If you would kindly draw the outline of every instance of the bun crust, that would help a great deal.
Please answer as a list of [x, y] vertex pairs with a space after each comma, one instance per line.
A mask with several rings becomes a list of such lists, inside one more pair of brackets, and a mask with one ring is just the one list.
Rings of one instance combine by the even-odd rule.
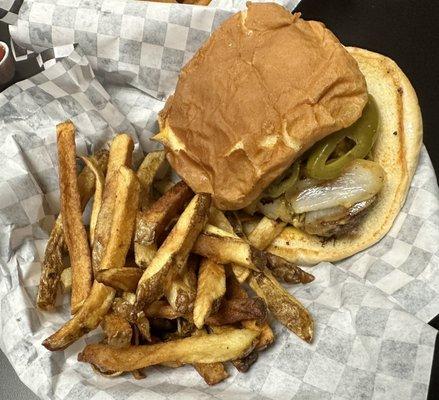
[[248, 205], [299, 156], [316, 142], [331, 133], [352, 124], [360, 117], [367, 100], [366, 82], [356, 62], [334, 35], [319, 22], [302, 20], [299, 13], [293, 15], [281, 6], [271, 3], [249, 4], [247, 12], [239, 12], [223, 23], [183, 69], [174, 95], [168, 101], [160, 116], [161, 132], [155, 137], [165, 145], [169, 162], [186, 183], [196, 192], [210, 193], [216, 206], [222, 209], [239, 209]]

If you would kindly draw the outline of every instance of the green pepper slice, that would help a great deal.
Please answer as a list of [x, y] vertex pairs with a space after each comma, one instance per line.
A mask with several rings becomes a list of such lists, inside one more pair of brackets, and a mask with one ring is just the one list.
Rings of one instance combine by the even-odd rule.
[[280, 197], [282, 195], [296, 183], [299, 177], [300, 167], [300, 160], [296, 160], [291, 167], [288, 168], [285, 173], [281, 175], [281, 177], [272, 182], [265, 191], [264, 194], [265, 197], [276, 198]]
[[[355, 159], [361, 159], [366, 157], [372, 148], [376, 138], [377, 131], [379, 120], [379, 112], [375, 101], [370, 94], [369, 99], [361, 117], [354, 124], [331, 135], [317, 143], [312, 150], [306, 165], [306, 172], [309, 177], [316, 179], [321, 179], [326, 180], [338, 177], [346, 166]], [[338, 158], [328, 161], [328, 159], [334, 151], [338, 144], [346, 137], [354, 141], [356, 145], [346, 153]]]

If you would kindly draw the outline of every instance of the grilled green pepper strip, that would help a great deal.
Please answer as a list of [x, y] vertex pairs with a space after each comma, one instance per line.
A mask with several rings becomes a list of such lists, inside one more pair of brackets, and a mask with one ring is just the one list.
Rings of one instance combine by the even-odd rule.
[[[356, 121], [353, 125], [331, 135], [317, 143], [311, 152], [306, 165], [306, 172], [309, 177], [316, 179], [333, 179], [339, 176], [344, 168], [355, 159], [361, 159], [367, 156], [372, 148], [376, 138], [377, 129], [379, 121], [379, 112], [375, 101], [371, 95], [360, 119]], [[349, 138], [355, 142], [355, 146], [343, 155], [336, 159], [328, 161], [329, 158], [338, 144], [345, 138]]]
[[264, 195], [265, 197], [276, 198], [280, 197], [282, 195], [290, 188], [296, 183], [299, 177], [300, 167], [300, 160], [296, 160], [293, 164], [281, 177], [281, 178], [276, 180], [265, 190]]

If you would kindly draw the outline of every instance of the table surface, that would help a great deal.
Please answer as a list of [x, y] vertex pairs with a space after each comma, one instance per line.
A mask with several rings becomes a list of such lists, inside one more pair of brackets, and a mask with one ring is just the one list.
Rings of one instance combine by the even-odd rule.
[[[439, 75], [436, 68], [439, 63], [439, 51], [437, 45], [439, 29], [436, 18], [439, 14], [439, 1], [425, 2], [414, 0], [334, 0], [330, 1], [312, 0], [302, 0], [298, 8], [305, 19], [314, 19], [323, 21], [340, 39], [346, 45], [352, 45], [383, 53], [394, 59], [406, 73], [417, 91], [423, 114], [424, 126], [424, 142], [432, 159], [436, 172], [439, 172], [439, 139], [436, 132], [439, 126], [439, 97], [437, 93], [439, 86]], [[0, 350], [0, 385], [2, 392], [1, 398], [27, 400], [34, 400], [38, 399], [28, 388], [21, 383], [4, 354]], [[439, 393], [439, 347], [437, 341], [429, 394], [429, 400], [435, 399], [433, 393]], [[25, 62], [17, 65], [16, 82], [34, 74], [32, 63]], [[7, 41], [8, 35], [6, 26], [0, 23], [0, 40]], [[439, 316], [429, 323], [439, 330]]]

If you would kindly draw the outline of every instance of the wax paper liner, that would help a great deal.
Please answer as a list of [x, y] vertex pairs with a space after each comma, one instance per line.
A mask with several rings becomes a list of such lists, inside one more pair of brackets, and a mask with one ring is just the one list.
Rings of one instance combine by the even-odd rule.
[[[307, 345], [277, 323], [273, 323], [277, 338], [274, 346], [260, 354], [259, 359], [247, 374], [239, 374], [229, 366], [231, 377], [215, 387], [208, 387], [190, 366], [177, 369], [158, 367], [148, 368], [146, 380], [135, 381], [128, 375], [110, 379], [95, 375], [89, 366], [76, 361], [77, 354], [87, 343], [99, 341], [100, 333], [95, 331], [62, 352], [51, 353], [41, 346], [42, 340], [69, 318], [67, 298], [60, 299], [56, 310], [50, 313], [38, 311], [34, 304], [44, 248], [58, 209], [57, 159], [54, 126], [58, 122], [70, 117], [78, 127], [78, 150], [81, 154], [90, 153], [103, 146], [116, 131], [128, 131], [137, 142], [136, 155], [154, 148], [148, 137], [157, 130], [156, 113], [164, 105], [157, 97], [165, 96], [172, 90], [171, 86], [159, 96], [141, 84], [127, 83], [119, 74], [97, 68], [100, 82], [95, 78], [82, 48], [78, 47], [73, 53], [51, 66], [46, 53], [39, 56], [47, 62], [43, 72], [6, 90], [0, 96], [0, 260], [1, 264], [0, 303], [2, 349], [23, 381], [42, 398], [71, 399], [208, 399], [292, 399], [426, 399], [436, 330], [425, 323], [439, 312], [439, 196], [436, 178], [426, 151], [422, 150], [420, 162], [405, 205], [388, 235], [376, 245], [340, 263], [322, 263], [311, 269], [317, 280], [305, 286], [287, 285], [287, 289], [296, 295], [312, 313], [316, 324], [316, 337], [312, 345]], [[160, 69], [164, 63], [164, 49]]]

